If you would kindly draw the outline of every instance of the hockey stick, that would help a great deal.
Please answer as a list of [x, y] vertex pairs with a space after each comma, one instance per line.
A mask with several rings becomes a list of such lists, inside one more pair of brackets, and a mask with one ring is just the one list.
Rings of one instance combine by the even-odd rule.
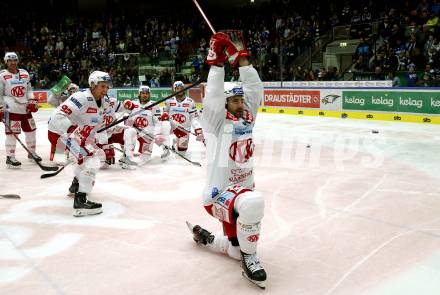
[[71, 165], [69, 164], [73, 162], [68, 162], [68, 163], [62, 166], [61, 167], [61, 168], [54, 172], [50, 173], [43, 174], [39, 177], [42, 179], [52, 177], [58, 175], [66, 166]]
[[199, 79], [199, 80], [192, 84], [187, 86], [182, 89], [163, 98], [149, 105], [134, 112], [129, 114], [130, 115], [125, 116], [98, 130], [97, 132], [100, 133], [124, 121], [131, 117], [136, 115], [142, 112], [143, 111], [153, 107], [165, 101], [174, 96], [184, 92], [202, 83], [204, 79]]
[[[192, 161], [186, 157], [175, 150], [173, 146], [171, 148], [168, 146], [164, 144], [163, 145], [159, 145], [157, 146], [162, 146], [166, 149], [176, 154], [180, 157], [192, 164], [200, 167], [202, 166], [199, 162], [193, 161]], [[154, 136], [151, 135], [145, 132], [141, 129], [135, 126], [133, 126], [142, 136], [146, 136], [147, 137], [154, 142]]]
[[174, 146], [171, 146], [171, 149], [169, 146], [163, 145], [165, 148], [171, 151], [182, 158], [183, 159], [196, 166], [202, 167], [201, 163], [194, 161], [192, 161], [177, 151], [175, 150]]
[[[196, 136], [198, 135], [194, 132], [190, 131], [188, 131], [184, 128], [178, 124], [177, 124], [171, 117], [169, 121], [173, 128], [181, 130], [183, 132], [188, 133], [188, 132], [194, 136], [198, 137]], [[206, 144], [204, 139], [202, 142], [206, 148]]]
[[216, 32], [208, 19], [204, 13], [202, 9], [198, 3], [197, 0], [193, 0], [193, 2], [196, 6], [204, 19], [207, 24], [211, 30], [214, 35]]
[[8, 130], [16, 139], [27, 152], [38, 166], [43, 170], [46, 171], [54, 171], [58, 170], [58, 167], [52, 166], [46, 166], [41, 164], [36, 158], [33, 154], [24, 144], [15, 133], [11, 130], [9, 126], [6, 122], [6, 119], [4, 119], [3, 123]]
[[0, 198], [15, 199], [21, 199], [21, 197], [19, 195], [15, 194], [0, 194]]

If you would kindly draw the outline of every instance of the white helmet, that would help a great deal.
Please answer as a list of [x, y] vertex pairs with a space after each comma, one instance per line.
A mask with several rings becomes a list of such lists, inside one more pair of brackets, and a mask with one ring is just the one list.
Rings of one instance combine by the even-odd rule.
[[111, 83], [111, 79], [110, 75], [106, 72], [100, 71], [95, 71], [91, 73], [88, 79], [88, 83], [91, 89], [93, 87], [91, 86], [95, 86], [100, 82], [106, 82]]
[[175, 81], [173, 85], [173, 90], [177, 89], [175, 88], [178, 87], [183, 87], [185, 86], [183, 82], [181, 81]]
[[6, 52], [4, 58], [5, 63], [9, 60], [18, 60], [18, 55], [14, 52]]
[[235, 96], [244, 96], [244, 94], [243, 89], [241, 85], [237, 83], [226, 82], [224, 86], [225, 91], [224, 91], [226, 98], [232, 97]]
[[150, 87], [146, 85], [141, 85], [139, 88], [138, 92], [139, 94], [143, 92], [148, 92], [149, 94], [150, 90]]

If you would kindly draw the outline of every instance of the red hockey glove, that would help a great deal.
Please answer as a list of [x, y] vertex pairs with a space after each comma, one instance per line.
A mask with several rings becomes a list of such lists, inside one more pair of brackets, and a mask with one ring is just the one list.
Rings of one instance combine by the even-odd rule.
[[188, 133], [185, 129], [181, 128], [175, 128], [174, 127], [173, 132], [176, 136], [176, 137], [180, 138], [186, 136]]
[[210, 40], [210, 47], [208, 55], [206, 59], [206, 63], [210, 65], [213, 65], [224, 62], [227, 60], [227, 55], [226, 57], [225, 50], [226, 46], [230, 43], [229, 38], [225, 33], [220, 32], [213, 35]]
[[246, 47], [242, 33], [239, 31], [229, 30], [231, 31], [226, 31], [228, 38], [226, 44], [226, 54], [228, 58], [229, 63], [234, 67], [238, 66], [239, 59], [242, 57], [249, 57], [250, 55]]
[[168, 121], [169, 119], [169, 114], [165, 112], [164, 112], [159, 119], [161, 121]]
[[202, 128], [198, 128], [194, 130], [196, 135], [196, 140], [199, 141], [204, 142], [205, 139], [203, 133]]
[[32, 113], [37, 112], [39, 107], [38, 106], [38, 102], [35, 100], [29, 100], [29, 101], [27, 105], [27, 111], [28, 113]]
[[130, 100], [125, 100], [123, 103], [123, 107], [128, 110], [132, 111], [133, 109], [138, 107], [138, 105], [134, 103]]

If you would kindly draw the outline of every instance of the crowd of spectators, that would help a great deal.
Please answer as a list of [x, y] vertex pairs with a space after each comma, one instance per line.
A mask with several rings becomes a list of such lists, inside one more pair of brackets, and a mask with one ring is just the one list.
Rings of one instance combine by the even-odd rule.
[[[354, 55], [354, 61], [353, 70], [361, 72], [374, 72], [373, 77], [377, 79], [393, 79], [396, 85], [417, 86], [440, 86], [440, 24], [439, 20], [440, 12], [440, 1], [433, 1], [423, 0], [418, 2], [406, 1], [400, 9], [392, 7], [381, 12], [377, 35], [367, 36], [363, 35]], [[400, 77], [396, 76], [396, 72], [401, 73]]]
[[[440, 0], [409, 1], [401, 2], [392, 0], [375, 3], [367, 0], [354, 3], [350, 1], [341, 2], [317, 1], [302, 3], [286, 0], [268, 1], [258, 7], [237, 8], [227, 13], [220, 11], [217, 15], [210, 11], [213, 21], [218, 27], [243, 30], [256, 67], [265, 81], [278, 80], [341, 80], [344, 76], [337, 67], [311, 69], [311, 65], [297, 66], [294, 61], [303, 53], [320, 45], [320, 35], [336, 26], [351, 25], [352, 38], [360, 38], [361, 42], [355, 52], [352, 70], [356, 72], [371, 72], [371, 77], [378, 79], [393, 78], [398, 84], [397, 73], [404, 71], [409, 85], [434, 85], [440, 78], [440, 23], [438, 18], [440, 10]], [[115, 86], [137, 86], [139, 82], [139, 66], [149, 65], [150, 69], [145, 72], [145, 82], [153, 87], [168, 86], [177, 78], [189, 83], [198, 78], [209, 47], [210, 31], [200, 17], [178, 11], [155, 15], [139, 12], [128, 14], [120, 11], [85, 17], [72, 15], [46, 18], [42, 16], [30, 18], [17, 23], [17, 19], [2, 15], [0, 30], [0, 49], [17, 51], [21, 57], [20, 66], [29, 70], [34, 88], [50, 88], [64, 74], [83, 87], [87, 85], [88, 74], [95, 68], [110, 72]], [[182, 67], [189, 61], [193, 70], [189, 73], [181, 74]], [[159, 67], [161, 60], [173, 60], [172, 64]], [[230, 79], [234, 80], [237, 75], [231, 68]], [[379, 26], [374, 32], [372, 22]]]

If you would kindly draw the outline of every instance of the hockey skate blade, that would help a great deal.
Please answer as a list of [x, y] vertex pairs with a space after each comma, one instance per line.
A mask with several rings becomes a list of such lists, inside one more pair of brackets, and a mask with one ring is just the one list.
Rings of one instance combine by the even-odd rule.
[[1, 196], [0, 194], [0, 198], [13, 199], [21, 199], [21, 197], [19, 195], [15, 194], [2, 194]]
[[266, 281], [256, 281], [249, 278], [243, 270], [242, 273], [243, 277], [247, 279], [249, 281], [254, 284], [261, 289], [266, 289], [265, 282]]
[[73, 214], [73, 216], [78, 217], [82, 217], [90, 215], [96, 215], [102, 213], [102, 208], [98, 208], [94, 209], [74, 209]]
[[9, 164], [7, 164], [7, 168], [10, 169], [20, 169], [21, 167], [21, 165], [16, 165], [16, 166]]
[[193, 229], [194, 227], [190, 222], [186, 221], [186, 224], [191, 233], [193, 233]]

